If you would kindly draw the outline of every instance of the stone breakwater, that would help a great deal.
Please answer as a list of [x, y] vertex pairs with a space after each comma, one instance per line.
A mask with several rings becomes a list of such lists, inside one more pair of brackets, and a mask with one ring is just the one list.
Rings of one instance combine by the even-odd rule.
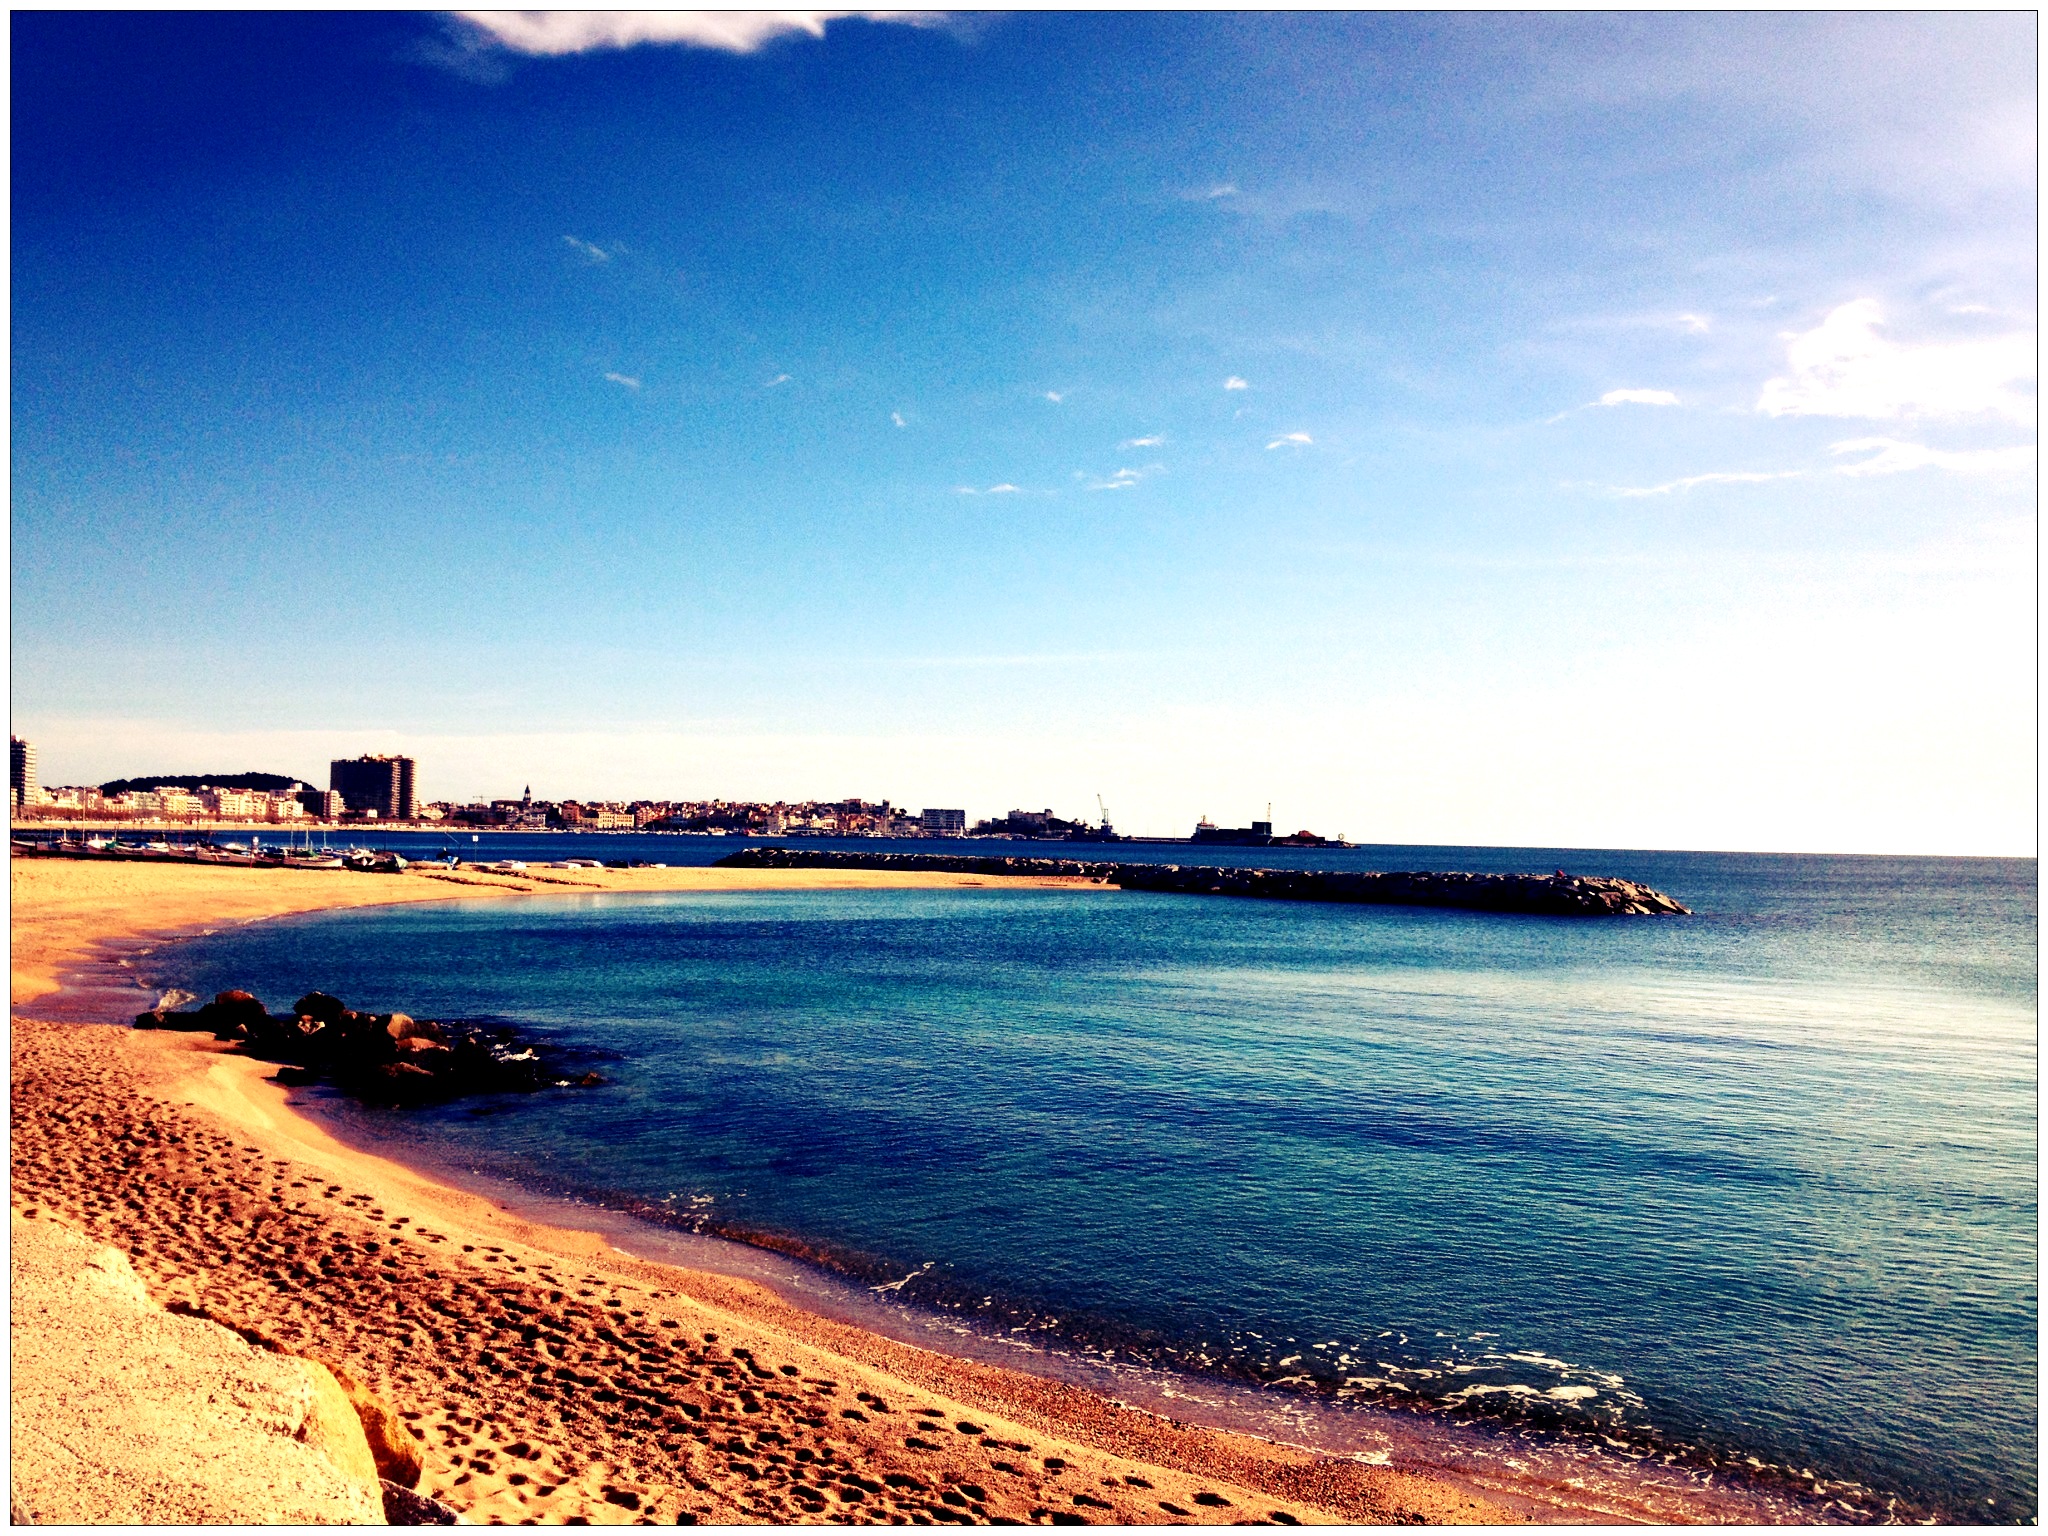
[[1690, 909], [1654, 889], [1620, 877], [1422, 872], [1326, 872], [1144, 864], [1022, 856], [897, 854], [790, 849], [772, 846], [743, 850], [718, 861], [717, 867], [769, 869], [833, 868], [948, 872], [983, 875], [1088, 878], [1129, 890], [1303, 901], [1434, 907], [1546, 916], [1688, 915]]

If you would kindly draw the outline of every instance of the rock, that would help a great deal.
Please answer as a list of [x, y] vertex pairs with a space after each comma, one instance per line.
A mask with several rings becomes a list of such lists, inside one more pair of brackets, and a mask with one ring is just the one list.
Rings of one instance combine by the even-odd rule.
[[216, 1322], [168, 1313], [153, 1303], [126, 1257], [45, 1218], [17, 1216], [12, 1221], [11, 1508], [17, 1523], [100, 1525], [228, 1525], [377, 1523], [385, 1511], [366, 1436], [335, 1377], [311, 1361], [261, 1350]]
[[389, 1525], [454, 1525], [460, 1523], [458, 1512], [447, 1504], [394, 1482], [386, 1481], [381, 1484], [385, 1521]]
[[297, 1000], [295, 1015], [268, 1016], [251, 994], [226, 995], [190, 1017], [168, 1013], [162, 1005], [137, 1018], [138, 1028], [203, 1028], [221, 1021], [222, 1005], [232, 1009], [241, 1028], [237, 1037], [251, 1054], [289, 1065], [275, 1080], [295, 1086], [321, 1077], [365, 1098], [382, 1103], [416, 1104], [480, 1093], [527, 1092], [553, 1087], [594, 1086], [603, 1081], [592, 1072], [573, 1080], [538, 1049], [521, 1044], [510, 1031], [448, 1026], [401, 1013], [373, 1014], [349, 1009], [329, 994], [312, 992]]
[[292, 1008], [295, 1015], [314, 1019], [326, 1023], [336, 1022], [348, 1011], [340, 999], [321, 992], [315, 991], [299, 998]]
[[340, 1366], [327, 1366], [358, 1417], [378, 1479], [408, 1490], [417, 1488], [422, 1472], [423, 1462], [416, 1444], [396, 1415], [378, 1394]]
[[412, 1039], [423, 1039], [438, 1045], [446, 1045], [445, 1035], [440, 1025], [433, 1021], [418, 1021], [403, 1013], [394, 1013], [386, 1017], [385, 1030], [393, 1041], [402, 1042]]
[[321, 1363], [306, 1357], [286, 1354], [282, 1358], [296, 1360], [304, 1369], [312, 1391], [312, 1404], [297, 1437], [308, 1446], [323, 1453], [351, 1480], [376, 1483], [380, 1471], [359, 1413], [333, 1371]]
[[850, 868], [928, 870], [1003, 876], [1058, 876], [1108, 881], [1129, 890], [1306, 901], [1425, 906], [1547, 916], [1684, 915], [1688, 909], [1663, 894], [1624, 879], [1554, 875], [1477, 875], [1468, 873], [1311, 871], [1204, 867], [1018, 857], [799, 850], [773, 846], [746, 849], [717, 861], [718, 868]]
[[198, 1031], [212, 1028], [199, 1012], [176, 1012], [152, 1010], [136, 1016], [135, 1025], [140, 1028], [156, 1028], [187, 1031]]

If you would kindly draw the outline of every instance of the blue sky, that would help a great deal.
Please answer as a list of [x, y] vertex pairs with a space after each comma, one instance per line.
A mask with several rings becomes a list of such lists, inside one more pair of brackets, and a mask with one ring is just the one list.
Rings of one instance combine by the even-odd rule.
[[2030, 853], [2034, 845], [2034, 21], [2030, 15], [1017, 15], [924, 20], [15, 14], [13, 21], [13, 707], [51, 782], [248, 766], [317, 775], [337, 752], [411, 750], [425, 795], [841, 797], [1080, 814], [1101, 793], [1124, 828], [1161, 833], [1258, 814], [1368, 841]]

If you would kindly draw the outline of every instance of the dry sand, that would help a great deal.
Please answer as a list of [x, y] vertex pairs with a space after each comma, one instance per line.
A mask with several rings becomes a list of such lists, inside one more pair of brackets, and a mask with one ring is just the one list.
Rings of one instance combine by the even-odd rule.
[[[329, 907], [482, 894], [434, 877], [14, 860], [13, 1206], [49, 1214], [128, 1255], [156, 1300], [350, 1372], [392, 1403], [423, 1450], [425, 1491], [480, 1522], [705, 1523], [1491, 1523], [1512, 1517], [1504, 1506], [1458, 1484], [1175, 1423], [1062, 1384], [932, 1353], [801, 1311], [755, 1283], [631, 1260], [594, 1235], [528, 1223], [492, 1203], [343, 1145], [290, 1109], [268, 1066], [193, 1035], [37, 1020], [33, 1003], [96, 949], [180, 930]], [[548, 879], [607, 891], [978, 885], [974, 877], [846, 872], [662, 871], [546, 872]]]

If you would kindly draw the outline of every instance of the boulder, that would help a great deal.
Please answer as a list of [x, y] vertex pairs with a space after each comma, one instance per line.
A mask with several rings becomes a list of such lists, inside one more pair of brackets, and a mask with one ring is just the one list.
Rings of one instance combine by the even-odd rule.
[[204, 1031], [213, 1027], [202, 1010], [185, 1012], [152, 1010], [136, 1016], [135, 1025], [141, 1028], [156, 1028], [187, 1031]]
[[11, 1513], [16, 1523], [95, 1525], [302, 1525], [377, 1522], [385, 1508], [373, 1457], [358, 1417], [333, 1374], [300, 1357], [268, 1352], [215, 1322], [168, 1312], [153, 1302], [126, 1256], [46, 1219], [16, 1212], [12, 1220]]
[[386, 1016], [385, 1031], [394, 1042], [403, 1042], [410, 1039], [423, 1039], [439, 1045], [446, 1045], [445, 1033], [436, 1021], [419, 1021], [403, 1013], [394, 1013]]
[[408, 1490], [418, 1487], [423, 1465], [418, 1445], [406, 1431], [403, 1423], [378, 1394], [339, 1365], [326, 1366], [346, 1395], [359, 1421], [379, 1479]]
[[366, 1096], [391, 1102], [417, 1102], [439, 1096], [442, 1091], [435, 1072], [409, 1061], [395, 1061], [382, 1064], [366, 1075], [361, 1082]]
[[293, 1006], [293, 1014], [327, 1023], [337, 1022], [348, 1010], [341, 1000], [323, 992], [314, 991], [307, 994], [298, 999]]
[[381, 1485], [386, 1523], [392, 1525], [455, 1525], [461, 1523], [457, 1510], [441, 1501], [391, 1481], [384, 1481]]
[[359, 1413], [335, 1372], [312, 1358], [280, 1352], [280, 1358], [294, 1362], [304, 1370], [311, 1397], [308, 1413], [296, 1433], [297, 1440], [328, 1458], [351, 1481], [375, 1483], [380, 1471]]

